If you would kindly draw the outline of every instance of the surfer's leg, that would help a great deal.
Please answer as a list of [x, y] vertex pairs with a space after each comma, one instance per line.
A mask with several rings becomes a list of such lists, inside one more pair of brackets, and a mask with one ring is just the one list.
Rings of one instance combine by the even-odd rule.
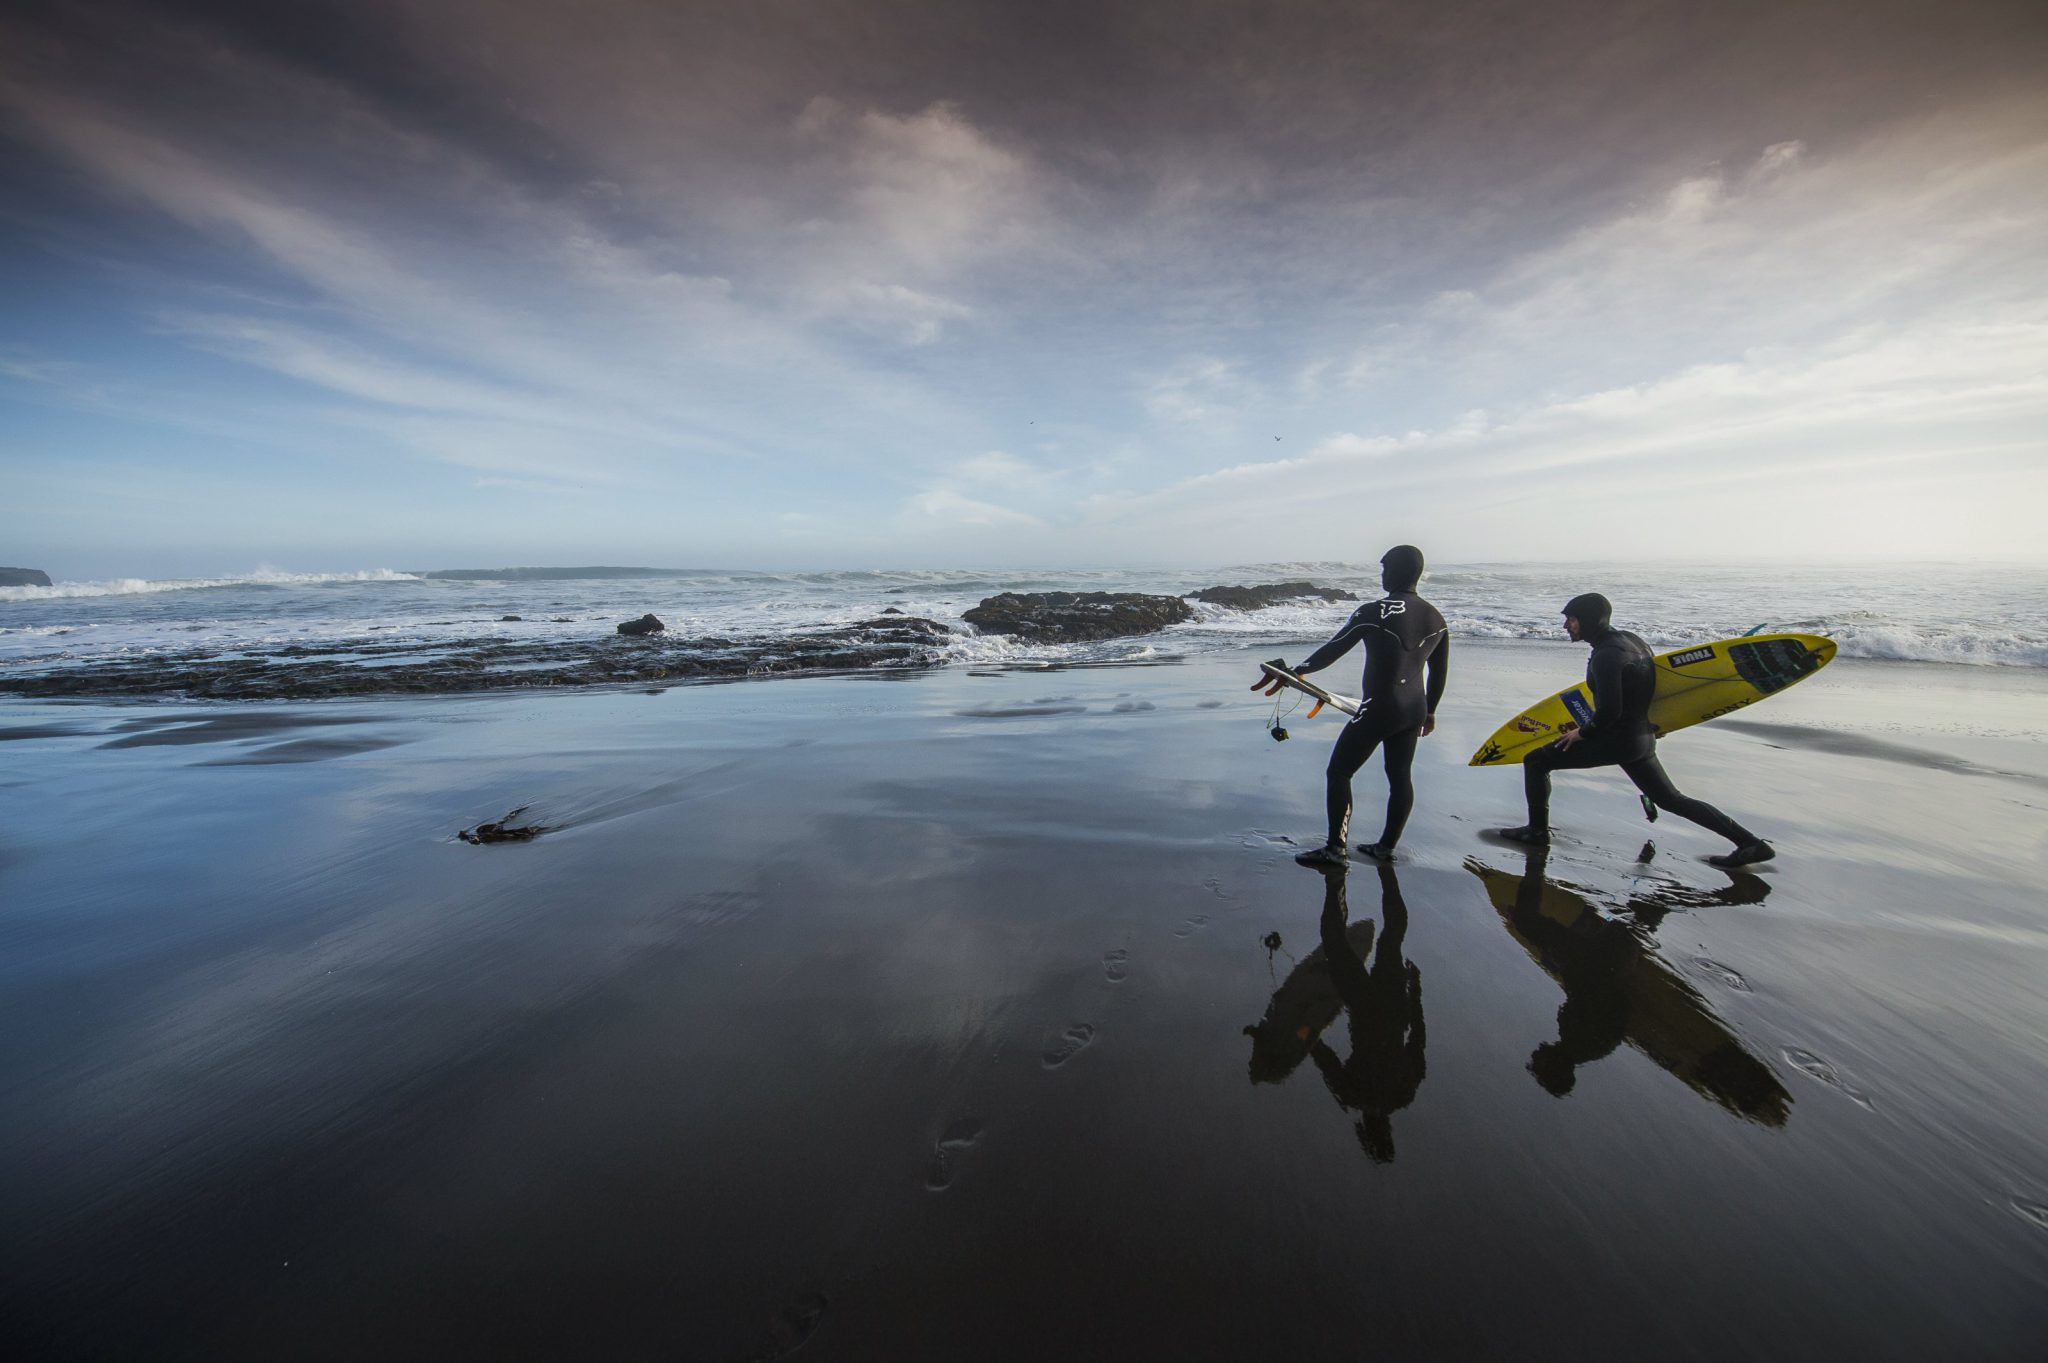
[[1767, 860], [1771, 854], [1769, 846], [1708, 802], [1685, 796], [1676, 789], [1656, 756], [1652, 755], [1623, 765], [1623, 770], [1640, 791], [1651, 799], [1656, 806], [1697, 824], [1730, 840], [1740, 852], [1748, 853], [1760, 848], [1764, 854], [1747, 856], [1743, 861], [1729, 860], [1728, 864], [1746, 864], [1750, 861]]
[[1326, 770], [1327, 845], [1340, 849], [1345, 848], [1352, 805], [1351, 779], [1370, 757], [1381, 740], [1375, 727], [1364, 721], [1354, 720], [1346, 725], [1334, 744]]
[[1361, 850], [1378, 860], [1389, 860], [1413, 808], [1414, 798], [1411, 768], [1419, 736], [1419, 730], [1410, 729], [1384, 739], [1384, 762], [1389, 792], [1382, 835], [1376, 844], [1362, 846]]
[[1560, 764], [1560, 759], [1567, 755], [1548, 745], [1527, 756], [1523, 764], [1527, 813], [1526, 830], [1536, 834], [1547, 834], [1549, 826], [1549, 811], [1551, 791], [1551, 774]]
[[1530, 754], [1523, 763], [1528, 822], [1522, 829], [1498, 830], [1500, 834], [1516, 841], [1540, 845], [1548, 840], [1551, 773], [1560, 770], [1580, 770], [1615, 764], [1616, 760], [1612, 745], [1603, 734], [1579, 741], [1567, 750], [1547, 745]]

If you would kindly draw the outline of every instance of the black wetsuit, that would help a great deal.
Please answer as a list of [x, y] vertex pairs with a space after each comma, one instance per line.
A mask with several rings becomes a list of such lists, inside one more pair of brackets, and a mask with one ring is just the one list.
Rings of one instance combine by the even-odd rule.
[[1385, 598], [1361, 605], [1340, 632], [1292, 670], [1299, 673], [1321, 670], [1362, 642], [1365, 650], [1361, 711], [1339, 735], [1326, 768], [1326, 799], [1329, 846], [1343, 846], [1348, 836], [1352, 777], [1382, 743], [1389, 790], [1385, 827], [1378, 844], [1390, 850], [1398, 841], [1414, 802], [1410, 770], [1421, 725], [1435, 711], [1446, 687], [1448, 668], [1448, 630], [1436, 607], [1411, 590], [1390, 592]]
[[1581, 625], [1592, 648], [1586, 673], [1593, 706], [1592, 718], [1580, 723], [1581, 739], [1566, 750], [1549, 744], [1529, 756], [1523, 763], [1530, 829], [1547, 831], [1551, 772], [1617, 765], [1653, 804], [1730, 839], [1739, 847], [1757, 842], [1755, 836], [1707, 802], [1686, 797], [1675, 788], [1655, 754], [1656, 735], [1647, 714], [1656, 683], [1652, 650], [1638, 635], [1610, 628]]

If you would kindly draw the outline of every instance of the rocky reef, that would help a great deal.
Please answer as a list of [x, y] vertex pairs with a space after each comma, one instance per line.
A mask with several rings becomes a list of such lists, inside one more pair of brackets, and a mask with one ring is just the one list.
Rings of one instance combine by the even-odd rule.
[[212, 700], [307, 699], [394, 694], [475, 692], [523, 688], [635, 684], [819, 672], [926, 668], [942, 665], [950, 632], [943, 624], [913, 616], [893, 616], [784, 636], [681, 637], [670, 633], [631, 639], [614, 635], [574, 641], [525, 641], [473, 637], [434, 644], [362, 641], [290, 645], [260, 654], [195, 652], [0, 672], [0, 692], [43, 697], [181, 697]]
[[1311, 598], [1330, 602], [1359, 600], [1355, 593], [1317, 586], [1306, 581], [1248, 586], [1214, 586], [1185, 594], [1190, 599], [1242, 610], [1262, 609], [1285, 602]]
[[1082, 642], [1152, 633], [1193, 618], [1193, 610], [1181, 598], [1140, 593], [1068, 592], [1022, 593], [1007, 592], [987, 598], [961, 616], [986, 634], [1013, 636], [1033, 642], [1058, 643]]

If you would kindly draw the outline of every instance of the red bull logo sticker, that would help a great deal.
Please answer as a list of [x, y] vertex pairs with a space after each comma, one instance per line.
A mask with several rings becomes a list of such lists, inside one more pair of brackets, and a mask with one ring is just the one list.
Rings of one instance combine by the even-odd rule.
[[1531, 734], [1548, 731], [1552, 726], [1542, 721], [1529, 716], [1522, 716], [1515, 719], [1514, 726], [1519, 732]]

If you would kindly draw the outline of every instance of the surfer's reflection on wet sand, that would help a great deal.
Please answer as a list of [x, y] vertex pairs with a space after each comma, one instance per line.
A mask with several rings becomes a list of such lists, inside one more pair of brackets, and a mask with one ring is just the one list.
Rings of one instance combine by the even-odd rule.
[[1696, 1091], [1744, 1118], [1777, 1128], [1786, 1124], [1792, 1099], [1767, 1065], [1749, 1052], [1696, 991], [1642, 940], [1673, 907], [1758, 903], [1769, 893], [1766, 881], [1746, 873], [1730, 873], [1731, 885], [1721, 891], [1700, 891], [1674, 886], [1657, 893], [1632, 895], [1627, 905], [1636, 926], [1601, 915], [1586, 897], [1546, 877], [1546, 854], [1536, 849], [1519, 876], [1467, 859], [1466, 868], [1480, 878], [1492, 903], [1515, 938], [1566, 993], [1557, 1015], [1558, 1038], [1536, 1046], [1527, 1068], [1544, 1090], [1562, 1098], [1574, 1089], [1579, 1068], [1602, 1058], [1626, 1041]]
[[[1262, 1021], [1244, 1030], [1254, 1041], [1249, 1073], [1253, 1084], [1282, 1082], [1306, 1056], [1312, 1058], [1340, 1109], [1359, 1114], [1355, 1130], [1363, 1150], [1377, 1163], [1392, 1163], [1395, 1153], [1391, 1115], [1412, 1103], [1425, 1076], [1425, 1033], [1420, 970], [1402, 955], [1409, 917], [1393, 867], [1379, 866], [1382, 919], [1376, 950], [1374, 920], [1349, 923], [1345, 871], [1325, 870], [1319, 947], [1298, 963], [1275, 993]], [[1350, 1055], [1341, 1059], [1321, 1035], [1342, 1009], [1350, 1020]]]

